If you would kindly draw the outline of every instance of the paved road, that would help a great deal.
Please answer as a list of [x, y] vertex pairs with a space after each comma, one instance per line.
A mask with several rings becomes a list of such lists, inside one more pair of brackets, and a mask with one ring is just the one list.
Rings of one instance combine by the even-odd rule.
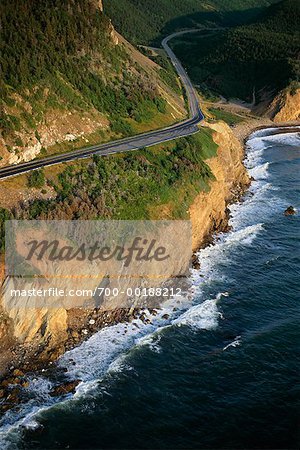
[[189, 118], [177, 124], [158, 130], [153, 131], [122, 139], [75, 150], [64, 154], [55, 155], [15, 165], [5, 167], [0, 169], [0, 179], [6, 178], [43, 167], [60, 163], [88, 157], [94, 154], [101, 155], [106, 155], [136, 150], [145, 147], [175, 139], [176, 138], [190, 135], [198, 131], [197, 124], [203, 120], [204, 116], [200, 108], [195, 90], [188, 76], [180, 62], [168, 45], [169, 40], [176, 36], [196, 31], [195, 29], [186, 31], [175, 33], [167, 37], [162, 41], [162, 45], [172, 62], [185, 88], [187, 96], [189, 108]]

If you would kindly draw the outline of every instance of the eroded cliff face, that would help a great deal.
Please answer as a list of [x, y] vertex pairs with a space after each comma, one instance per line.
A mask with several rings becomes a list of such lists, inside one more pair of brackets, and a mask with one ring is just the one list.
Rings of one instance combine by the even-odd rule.
[[[82, 139], [83, 143], [89, 144], [89, 140], [86, 137], [97, 131], [108, 129], [109, 125], [108, 119], [97, 111], [93, 110], [88, 113], [79, 113], [75, 111], [59, 111], [54, 110], [46, 112], [42, 121], [37, 126], [35, 131], [31, 130], [23, 130], [18, 133], [23, 145], [22, 147], [16, 145], [12, 146], [8, 150], [5, 140], [0, 137], [0, 151], [2, 159], [0, 165], [3, 166], [29, 161], [38, 156], [43, 150], [60, 143], [76, 141]], [[25, 105], [30, 112], [30, 104], [25, 104]]]
[[292, 121], [296, 121], [300, 119], [300, 89], [288, 88], [278, 94], [272, 102], [268, 110], [268, 114], [275, 123], [288, 122]]
[[102, 0], [96, 0], [95, 2], [97, 5], [98, 8], [102, 13], [103, 9], [103, 4]]
[[237, 200], [245, 190], [249, 184], [250, 180], [245, 168], [242, 163], [244, 155], [243, 147], [234, 135], [230, 127], [223, 122], [219, 122], [214, 124], [207, 125], [215, 131], [213, 137], [218, 146], [218, 151], [217, 156], [206, 161], [215, 177], [215, 181], [211, 182], [211, 190], [207, 193], [201, 192], [195, 199], [189, 210], [192, 224], [193, 234], [193, 249], [194, 251], [204, 246], [207, 242], [212, 233], [226, 229], [228, 220], [227, 207], [228, 204]]
[[[2, 301], [2, 321], [4, 325], [0, 327], [1, 339], [3, 338], [3, 352], [9, 351], [12, 341], [20, 344], [34, 354], [38, 355], [43, 360], [54, 359], [71, 346], [75, 345], [104, 325], [129, 318], [131, 313], [129, 308], [120, 312], [113, 304], [106, 308], [101, 307], [101, 311], [95, 311], [95, 305], [91, 304], [90, 308], [75, 307], [71, 308], [64, 308], [62, 304], [56, 308], [43, 308], [33, 309], [30, 298], [17, 299], [7, 296]], [[208, 243], [211, 233], [226, 229], [228, 217], [226, 209], [229, 203], [238, 199], [249, 183], [249, 178], [242, 163], [243, 157], [243, 149], [239, 141], [235, 138], [231, 129], [223, 122], [206, 125], [214, 130], [213, 138], [218, 146], [217, 156], [206, 161], [210, 168], [215, 178], [211, 183], [209, 192], [201, 192], [194, 200], [189, 209], [192, 226], [192, 246], [194, 251]], [[17, 288], [18, 280], [6, 279], [4, 288], [7, 292], [12, 288]], [[90, 279], [88, 284], [85, 280], [85, 288], [95, 288], [101, 280]], [[71, 284], [74, 288], [74, 280], [70, 280], [64, 283]], [[82, 287], [82, 280], [78, 280], [78, 287]], [[34, 279], [31, 288], [36, 286]], [[6, 368], [4, 362], [2, 369]]]

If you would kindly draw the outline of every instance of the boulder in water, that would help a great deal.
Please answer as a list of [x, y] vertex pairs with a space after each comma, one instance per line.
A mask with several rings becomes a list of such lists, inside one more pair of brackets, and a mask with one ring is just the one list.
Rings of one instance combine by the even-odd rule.
[[296, 210], [293, 206], [289, 206], [284, 212], [284, 214], [285, 216], [294, 215], [296, 214]]
[[19, 369], [15, 369], [13, 372], [13, 376], [16, 377], [24, 377], [24, 373]]
[[65, 395], [69, 393], [74, 393], [77, 386], [80, 382], [82, 380], [73, 380], [75, 381], [67, 382], [65, 383], [55, 387], [50, 393], [50, 395], [54, 397], [57, 396]]

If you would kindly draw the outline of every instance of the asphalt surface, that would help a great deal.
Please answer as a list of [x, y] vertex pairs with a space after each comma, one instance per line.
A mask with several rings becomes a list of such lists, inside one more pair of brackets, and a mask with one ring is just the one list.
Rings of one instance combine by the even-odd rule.
[[193, 32], [198, 30], [189, 30], [171, 34], [162, 41], [162, 46], [171, 60], [185, 88], [189, 107], [189, 118], [181, 122], [162, 129], [144, 133], [103, 144], [99, 144], [92, 146], [74, 150], [64, 154], [60, 154], [38, 159], [23, 163], [5, 167], [0, 169], [0, 179], [6, 178], [43, 167], [60, 163], [88, 157], [94, 154], [101, 155], [106, 155], [137, 150], [141, 148], [172, 140], [181, 137], [190, 135], [198, 131], [197, 124], [203, 120], [204, 116], [199, 105], [196, 92], [186, 72], [177, 57], [168, 45], [169, 40], [177, 36], [187, 33]]

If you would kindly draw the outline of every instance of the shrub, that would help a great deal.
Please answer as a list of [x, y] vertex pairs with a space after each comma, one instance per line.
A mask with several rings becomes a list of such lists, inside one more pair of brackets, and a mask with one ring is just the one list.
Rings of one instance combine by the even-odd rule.
[[28, 187], [33, 188], [40, 188], [44, 186], [45, 182], [45, 177], [44, 172], [41, 168], [41, 170], [36, 170], [31, 173], [30, 174], [28, 177]]

